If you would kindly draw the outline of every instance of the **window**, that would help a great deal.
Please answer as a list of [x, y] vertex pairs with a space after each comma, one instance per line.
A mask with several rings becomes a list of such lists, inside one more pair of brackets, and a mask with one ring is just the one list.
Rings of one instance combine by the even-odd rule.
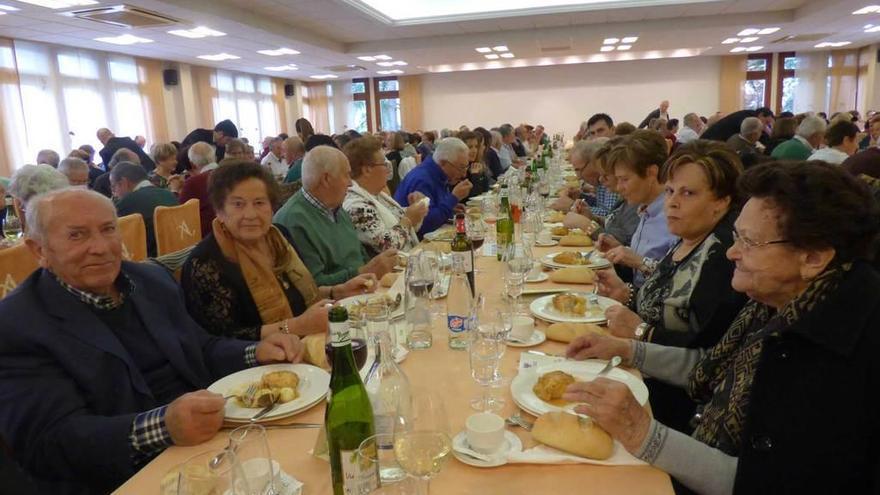
[[220, 121], [228, 118], [239, 126], [239, 136], [247, 138], [251, 143], [260, 143], [265, 136], [276, 136], [279, 132], [278, 111], [273, 97], [275, 89], [269, 78], [218, 70], [212, 78], [212, 84], [217, 91], [217, 95], [213, 101], [215, 120]]
[[794, 52], [786, 52], [778, 55], [782, 69], [778, 71], [777, 82], [777, 94], [776, 109], [777, 113], [784, 112], [794, 112], [794, 104], [798, 81], [795, 72], [798, 67], [798, 60]]
[[399, 88], [399, 83], [396, 77], [374, 78], [376, 105], [375, 103], [378, 129], [384, 131], [399, 131], [401, 126]]
[[769, 107], [770, 101], [770, 85], [772, 69], [772, 54], [755, 54], [748, 56], [746, 67], [746, 79], [743, 90], [743, 102], [744, 108], [750, 109], [754, 109], [765, 106]]
[[352, 98], [350, 116], [353, 129], [361, 133], [372, 132], [372, 128], [370, 110], [370, 97], [368, 89], [368, 79], [353, 79], [351, 85]]

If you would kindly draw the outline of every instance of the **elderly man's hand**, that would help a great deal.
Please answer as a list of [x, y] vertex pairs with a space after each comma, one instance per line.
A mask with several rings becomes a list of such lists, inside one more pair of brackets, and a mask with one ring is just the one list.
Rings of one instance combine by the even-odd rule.
[[469, 180], [465, 179], [456, 184], [453, 188], [452, 193], [455, 197], [461, 200], [467, 197], [473, 187], [473, 185]]
[[574, 202], [571, 198], [563, 195], [558, 198], [551, 203], [550, 206], [551, 209], [559, 211], [566, 211], [566, 212], [570, 210]]
[[632, 357], [632, 344], [629, 340], [597, 333], [590, 333], [575, 338], [568, 346], [566, 350], [566, 357], [573, 360], [602, 359], [609, 360], [615, 356], [620, 356], [625, 364], [631, 363]]
[[418, 191], [415, 191], [408, 194], [407, 199], [409, 205], [412, 205], [424, 198], [426, 197], [424, 194]]
[[635, 337], [635, 331], [637, 326], [644, 322], [639, 316], [627, 307], [615, 305], [607, 308], [605, 313], [608, 323], [608, 328], [612, 335], [623, 338], [631, 339]]
[[611, 298], [622, 303], [626, 303], [629, 297], [629, 289], [627, 286], [614, 270], [609, 268], [595, 271], [596, 277], [597, 293], [602, 296]]
[[343, 299], [350, 296], [374, 292], [378, 285], [378, 280], [374, 273], [365, 273], [356, 276], [343, 284], [339, 285], [333, 292], [334, 299]]
[[643, 406], [639, 404], [625, 383], [601, 377], [588, 382], [576, 382], [568, 386], [562, 398], [567, 401], [581, 403], [574, 410], [579, 413], [589, 415], [596, 423], [624, 446], [631, 453], [636, 453], [648, 434], [651, 422], [651, 417]]
[[396, 249], [387, 249], [374, 257], [365, 265], [360, 269], [360, 273], [372, 273], [379, 279], [392, 270], [397, 264], [398, 258]]
[[580, 229], [589, 234], [593, 226], [591, 220], [585, 216], [574, 212], [568, 212], [563, 219], [563, 226], [570, 229]]
[[288, 363], [297, 363], [302, 361], [305, 349], [298, 336], [290, 334], [278, 333], [274, 333], [267, 336], [257, 344], [256, 353], [256, 359], [259, 364]]
[[222, 395], [203, 390], [183, 394], [168, 405], [165, 416], [165, 423], [172, 440], [175, 445], [187, 446], [200, 444], [209, 440], [218, 432], [223, 423], [225, 402]]
[[603, 234], [598, 235], [597, 249], [601, 252], [605, 252], [611, 249], [623, 245], [615, 237], [609, 234]]
[[604, 257], [614, 264], [620, 264], [635, 269], [639, 267], [643, 262], [643, 257], [639, 255], [630, 249], [624, 246], [617, 246], [607, 251], [604, 255]]

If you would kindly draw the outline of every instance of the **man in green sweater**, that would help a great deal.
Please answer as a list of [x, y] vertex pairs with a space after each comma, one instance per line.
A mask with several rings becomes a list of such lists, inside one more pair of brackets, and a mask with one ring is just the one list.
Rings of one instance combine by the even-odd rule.
[[156, 257], [156, 244], [153, 217], [156, 206], [178, 206], [177, 197], [167, 189], [156, 187], [148, 178], [147, 172], [142, 166], [129, 162], [121, 162], [114, 167], [110, 174], [111, 189], [116, 202], [117, 212], [120, 217], [139, 212], [143, 217], [145, 225], [148, 257]]
[[319, 287], [343, 283], [361, 273], [373, 273], [379, 279], [396, 265], [397, 258], [395, 249], [387, 250], [370, 259], [359, 240], [348, 213], [341, 207], [351, 182], [349, 162], [342, 152], [330, 146], [318, 146], [307, 153], [302, 164], [302, 175], [303, 187], [276, 212], [273, 221], [288, 229], [300, 256]]
[[796, 134], [793, 138], [778, 145], [773, 151], [771, 155], [774, 158], [780, 160], [807, 160], [815, 150], [819, 148], [824, 141], [824, 136], [827, 125], [823, 118], [816, 116], [807, 116], [799, 125], [797, 129]]

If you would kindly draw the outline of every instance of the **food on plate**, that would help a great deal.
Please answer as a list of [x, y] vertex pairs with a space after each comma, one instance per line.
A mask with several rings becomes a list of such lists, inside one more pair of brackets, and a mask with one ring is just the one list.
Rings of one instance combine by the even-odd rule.
[[453, 239], [456, 233], [454, 229], [446, 229], [436, 231], [429, 236], [431, 241], [438, 241], [451, 242]]
[[263, 374], [259, 382], [252, 383], [257, 386], [256, 392], [250, 396], [245, 396], [245, 391], [250, 387], [251, 383], [245, 384], [235, 394], [235, 399], [241, 406], [251, 408], [264, 407], [274, 402], [285, 403], [295, 400], [299, 395], [297, 389], [300, 379], [296, 373], [291, 371], [276, 371]]
[[541, 376], [533, 387], [533, 391], [537, 397], [546, 402], [557, 401], [561, 399], [567, 387], [571, 384], [575, 382], [575, 378], [570, 374], [560, 371], [552, 371]]
[[555, 263], [566, 265], [589, 265], [591, 262], [589, 253], [585, 253], [577, 251], [564, 251], [555, 255], [551, 260]]
[[587, 307], [587, 303], [586, 298], [575, 294], [565, 293], [553, 296], [552, 301], [553, 308], [562, 313], [570, 315], [581, 316], [586, 315]]
[[604, 334], [608, 332], [595, 324], [589, 323], [554, 323], [545, 328], [545, 333], [548, 339], [559, 342], [570, 343], [577, 337], [591, 333]]
[[393, 297], [387, 293], [385, 293], [358, 300], [350, 304], [346, 304], [346, 307], [349, 313], [349, 321], [358, 322], [363, 319], [363, 315], [368, 305], [373, 304], [386, 304], [392, 312], [398, 307], [402, 300], [402, 297]]
[[393, 286], [397, 279], [400, 273], [390, 272], [381, 277], [380, 284], [383, 287], [389, 288]]
[[589, 247], [593, 245], [592, 241], [590, 237], [584, 234], [574, 234], [573, 231], [566, 235], [562, 236], [559, 241], [560, 246], [566, 246]]
[[557, 211], [552, 211], [548, 216], [546, 221], [550, 223], [556, 223], [563, 222], [565, 215], [563, 212]]
[[584, 266], [571, 266], [556, 270], [550, 273], [550, 280], [557, 283], [584, 284], [590, 284], [594, 283], [596, 277], [595, 273], [591, 268]]
[[556, 226], [558, 227], [553, 227], [551, 230], [551, 234], [557, 236], [563, 236], [568, 235], [569, 231], [569, 229], [563, 226]]
[[609, 459], [613, 452], [613, 441], [609, 434], [590, 419], [563, 412], [551, 412], [541, 415], [535, 422], [531, 433], [533, 438], [538, 442], [571, 454], [592, 459], [601, 460]]
[[306, 363], [314, 365], [326, 370], [330, 369], [325, 348], [326, 341], [326, 337], [323, 333], [308, 335], [301, 339], [305, 347], [304, 360]]

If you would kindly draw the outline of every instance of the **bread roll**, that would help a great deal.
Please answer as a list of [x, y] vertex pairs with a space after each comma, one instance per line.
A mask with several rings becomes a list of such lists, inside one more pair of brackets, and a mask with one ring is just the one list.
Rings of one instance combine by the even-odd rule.
[[399, 272], [389, 272], [382, 277], [379, 284], [383, 287], [389, 288], [393, 286], [399, 276]]
[[545, 332], [548, 339], [560, 342], [569, 343], [579, 336], [590, 333], [607, 334], [607, 331], [595, 324], [589, 323], [553, 323], [546, 328]]
[[301, 338], [305, 348], [304, 358], [304, 362], [329, 370], [330, 368], [327, 358], [325, 347], [326, 341], [326, 336], [323, 334], [312, 334]]
[[559, 243], [560, 246], [570, 246], [585, 247], [589, 247], [593, 245], [591, 238], [585, 235], [574, 235], [570, 234], [564, 236], [560, 238]]
[[593, 270], [584, 266], [573, 266], [559, 269], [551, 272], [549, 276], [551, 281], [558, 283], [583, 284], [593, 284], [596, 276]]
[[539, 417], [535, 422], [531, 433], [533, 438], [538, 442], [574, 455], [599, 460], [609, 459], [613, 452], [613, 441], [610, 435], [597, 425], [590, 419], [563, 412], [550, 412]]

